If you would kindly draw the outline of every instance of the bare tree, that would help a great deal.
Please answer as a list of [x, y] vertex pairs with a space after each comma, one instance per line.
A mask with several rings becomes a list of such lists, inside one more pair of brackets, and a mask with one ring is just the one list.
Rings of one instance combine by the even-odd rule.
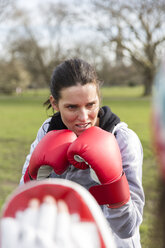
[[0, 22], [2, 22], [11, 14], [14, 3], [14, 0], [0, 0]]
[[[44, 87], [49, 85], [51, 74], [54, 67], [63, 59], [64, 55], [64, 50], [60, 42], [59, 34], [61, 31], [62, 19], [65, 20], [66, 13], [63, 8], [63, 12], [60, 12], [60, 7], [53, 9], [48, 3], [47, 8], [41, 9], [42, 13], [40, 16], [43, 16], [42, 20], [37, 27], [33, 22], [31, 23], [29, 15], [24, 10], [20, 9], [16, 9], [13, 15], [15, 25], [11, 28], [10, 33], [12, 32], [15, 36], [8, 36], [8, 53], [11, 58], [21, 62], [25, 70], [29, 73], [30, 77], [30, 81], [29, 86], [36, 88], [40, 87]], [[51, 16], [54, 14], [51, 14], [50, 9], [55, 14], [53, 22]]]
[[97, 30], [103, 33], [107, 40], [110, 47], [114, 42], [120, 49], [120, 56], [123, 55], [123, 58], [128, 58], [137, 68], [143, 77], [144, 95], [151, 95], [153, 79], [157, 62], [162, 54], [160, 52], [165, 41], [165, 2], [162, 0], [137, 0], [127, 1], [121, 0], [117, 1], [113, 0], [93, 0], [92, 5], [99, 21], [97, 21]]

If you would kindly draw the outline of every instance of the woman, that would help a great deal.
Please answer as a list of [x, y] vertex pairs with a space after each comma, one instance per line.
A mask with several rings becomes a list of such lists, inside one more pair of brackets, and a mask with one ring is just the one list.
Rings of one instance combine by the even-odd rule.
[[[132, 247], [141, 248], [140, 242], [139, 227], [142, 221], [142, 217], [144, 204], [144, 194], [142, 186], [142, 169], [143, 153], [141, 144], [136, 134], [128, 128], [126, 123], [120, 122], [119, 117], [113, 114], [108, 106], [100, 107], [100, 96], [99, 87], [100, 83], [93, 67], [86, 62], [80, 59], [72, 59], [63, 62], [63, 63], [56, 67], [53, 73], [50, 86], [51, 94], [49, 99], [46, 103], [49, 109], [51, 107], [57, 112], [50, 118], [45, 121], [39, 130], [35, 141], [31, 146], [30, 154], [27, 157], [23, 169], [23, 175], [24, 175], [32, 153], [39, 142], [49, 131], [53, 130], [68, 129], [74, 132], [78, 137], [85, 131], [91, 127], [96, 126], [115, 135], [118, 144], [120, 149], [122, 160], [122, 166], [128, 182], [131, 197], [129, 201], [124, 205], [118, 208], [112, 209], [105, 205], [101, 206], [104, 214], [109, 223], [116, 241], [117, 247]], [[88, 189], [90, 186], [95, 184], [89, 169], [83, 170], [78, 169], [71, 165], [70, 165], [66, 171], [60, 176], [53, 172], [52, 173], [52, 168], [44, 167], [39, 171], [39, 177], [58, 177], [74, 181]], [[21, 183], [23, 183], [23, 177], [22, 175]]]

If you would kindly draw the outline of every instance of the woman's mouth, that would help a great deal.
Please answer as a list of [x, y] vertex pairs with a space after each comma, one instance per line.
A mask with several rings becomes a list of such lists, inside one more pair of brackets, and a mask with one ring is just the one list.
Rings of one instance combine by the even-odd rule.
[[86, 124], [76, 124], [76, 127], [83, 130], [84, 129], [88, 128], [89, 127], [89, 123], [84, 123]]

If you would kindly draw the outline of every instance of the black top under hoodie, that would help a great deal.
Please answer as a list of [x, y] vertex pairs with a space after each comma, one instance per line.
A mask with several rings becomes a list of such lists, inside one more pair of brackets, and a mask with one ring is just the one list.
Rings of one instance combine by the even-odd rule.
[[[112, 112], [110, 108], [108, 106], [104, 106], [100, 108], [98, 115], [99, 119], [100, 119], [99, 123], [99, 127], [107, 131], [112, 132], [115, 126], [116, 125], [120, 122], [120, 118]], [[47, 132], [51, 131], [52, 130], [57, 130], [68, 129], [62, 121], [61, 117], [60, 112], [56, 112], [52, 117], [50, 121], [49, 127]]]

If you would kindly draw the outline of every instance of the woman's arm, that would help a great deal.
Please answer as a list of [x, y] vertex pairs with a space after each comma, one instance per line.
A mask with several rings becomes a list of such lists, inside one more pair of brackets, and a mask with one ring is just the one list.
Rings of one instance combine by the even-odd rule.
[[128, 181], [130, 192], [131, 197], [128, 203], [121, 207], [116, 209], [111, 209], [104, 206], [104, 212], [108, 221], [109, 221], [111, 227], [117, 235], [121, 238], [128, 238], [133, 236], [136, 231], [139, 227], [142, 221], [143, 210], [144, 204], [144, 194], [142, 184], [142, 174], [143, 152], [142, 147], [140, 141], [138, 137], [132, 130], [128, 129], [126, 124], [118, 124], [115, 131], [116, 136], [119, 146], [121, 152], [122, 158], [123, 169], [126, 175]]
[[20, 182], [20, 184], [23, 184], [24, 182], [23, 178], [26, 170], [29, 164], [30, 158], [31, 158], [31, 154], [32, 154], [35, 148], [39, 142], [45, 135], [47, 132], [49, 125], [50, 118], [46, 120], [42, 125], [38, 131], [36, 138], [33, 143], [32, 143], [30, 148], [30, 152], [27, 156], [25, 162], [23, 166], [22, 172], [22, 176]]

